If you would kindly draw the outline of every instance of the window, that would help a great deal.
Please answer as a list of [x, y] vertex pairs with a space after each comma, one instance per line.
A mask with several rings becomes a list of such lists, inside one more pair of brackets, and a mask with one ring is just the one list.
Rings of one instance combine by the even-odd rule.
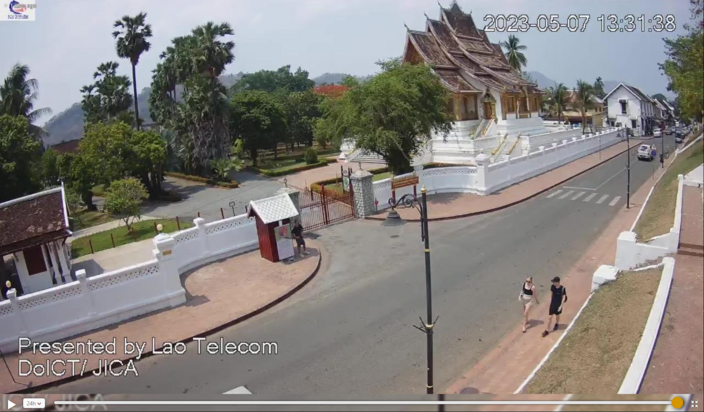
[[631, 125], [633, 129], [637, 128], [637, 125], [636, 120], [631, 120]]
[[32, 275], [44, 272], [47, 270], [43, 254], [41, 249], [41, 245], [22, 250], [23, 252], [24, 258], [27, 269], [29, 275]]
[[477, 97], [473, 95], [468, 96], [464, 96], [463, 100], [465, 108], [464, 112], [465, 114], [465, 118], [471, 120], [475, 120], [478, 118], [477, 107]]
[[621, 114], [627, 114], [627, 101], [620, 101], [621, 109]]

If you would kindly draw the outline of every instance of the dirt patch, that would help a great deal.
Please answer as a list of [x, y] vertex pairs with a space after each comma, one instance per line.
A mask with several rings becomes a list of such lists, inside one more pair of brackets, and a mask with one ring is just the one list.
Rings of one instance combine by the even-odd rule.
[[617, 394], [635, 353], [649, 315], [662, 272], [661, 267], [639, 272], [627, 272], [619, 276], [617, 280], [600, 288], [594, 295], [570, 332], [526, 388], [523, 393], [549, 394], [554, 393], [593, 394]]
[[677, 176], [681, 174], [686, 175], [704, 162], [704, 141], [700, 141], [685, 152], [678, 155], [656, 186], [635, 228], [639, 241], [647, 240], [653, 237], [667, 233], [673, 225], [674, 221], [676, 203], [678, 188], [678, 181]]

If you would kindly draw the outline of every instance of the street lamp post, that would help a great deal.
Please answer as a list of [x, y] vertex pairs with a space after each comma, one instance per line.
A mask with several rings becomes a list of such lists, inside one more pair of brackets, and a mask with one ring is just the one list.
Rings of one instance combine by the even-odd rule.
[[630, 133], [629, 133], [628, 129], [626, 129], [627, 151], [627, 201], [626, 205], [628, 210], [630, 207], [630, 141], [629, 137]]
[[387, 226], [392, 226], [404, 224], [404, 222], [395, 210], [398, 207], [408, 208], [413, 207], [420, 213], [421, 219], [421, 237], [424, 244], [425, 265], [426, 297], [427, 321], [420, 320], [422, 325], [413, 327], [425, 333], [427, 338], [427, 394], [433, 394], [433, 330], [438, 318], [433, 321], [432, 306], [431, 268], [429, 238], [429, 234], [427, 204], [427, 191], [424, 185], [421, 189], [421, 202], [413, 194], [406, 194], [397, 200], [391, 199], [388, 201], [391, 208], [387, 219], [383, 224]]

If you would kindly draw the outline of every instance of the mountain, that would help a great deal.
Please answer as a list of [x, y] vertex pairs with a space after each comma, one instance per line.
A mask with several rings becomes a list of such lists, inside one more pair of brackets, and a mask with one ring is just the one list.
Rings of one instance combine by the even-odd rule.
[[[44, 125], [44, 129], [49, 134], [42, 139], [46, 147], [63, 142], [82, 138], [84, 127], [84, 114], [80, 103], [75, 103], [70, 107], [52, 118]], [[151, 87], [146, 87], [139, 93], [138, 98], [139, 114], [146, 125], [153, 122], [149, 114], [148, 100], [151, 94]], [[236, 84], [243, 75], [241, 71], [240, 73], [220, 76], [220, 80], [223, 85], [228, 88]], [[181, 89], [177, 87], [177, 96], [181, 96]]]
[[526, 73], [528, 73], [538, 85], [539, 89], [545, 89], [549, 87], [554, 87], [556, 83], [555, 80], [549, 78], [541, 73], [537, 71], [530, 71]]

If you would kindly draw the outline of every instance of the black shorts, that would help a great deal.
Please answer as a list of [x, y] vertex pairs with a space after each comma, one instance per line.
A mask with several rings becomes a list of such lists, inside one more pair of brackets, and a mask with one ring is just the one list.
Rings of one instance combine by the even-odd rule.
[[305, 246], [305, 240], [301, 237], [297, 237], [296, 240], [297, 246]]
[[560, 305], [551, 305], [549, 309], [549, 315], [561, 315], [562, 311], [560, 309]]

